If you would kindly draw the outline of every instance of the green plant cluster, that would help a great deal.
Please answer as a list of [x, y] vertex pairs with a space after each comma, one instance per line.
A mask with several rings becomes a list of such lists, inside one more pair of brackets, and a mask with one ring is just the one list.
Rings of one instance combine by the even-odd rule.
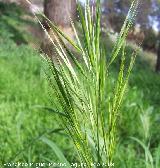
[[[45, 66], [38, 53], [27, 45], [22, 45], [18, 46], [13, 39], [0, 36], [0, 136], [0, 166], [3, 168], [3, 164], [9, 162], [66, 162], [69, 168], [69, 163], [79, 163], [81, 160], [71, 140], [72, 137], [67, 135], [62, 122], [60, 125], [59, 114], [61, 118], [66, 117], [67, 112], [62, 108], [60, 103], [58, 103], [56, 92], [53, 93], [48, 82], [46, 81], [45, 72], [52, 73], [44, 70]], [[159, 132], [160, 128], [160, 109], [159, 105], [160, 99], [160, 80], [159, 75], [155, 74], [144, 61], [138, 57], [128, 83], [126, 92], [121, 108], [121, 112], [117, 114], [117, 130], [115, 135], [119, 138], [115, 141], [116, 145], [112, 158], [116, 167], [121, 168], [160, 168], [160, 136]], [[112, 64], [107, 83], [107, 95], [114, 93], [112, 91], [117, 81], [117, 74], [119, 74], [119, 66], [122, 74], [122, 58], [116, 63]], [[82, 128], [87, 128], [88, 122], [83, 123], [86, 118], [79, 117], [79, 123], [75, 126], [85, 135], [87, 134], [93, 148], [93, 159], [100, 158], [104, 159], [100, 152], [97, 156], [98, 150], [91, 138], [92, 133]], [[79, 80], [83, 82], [83, 86], [79, 87], [87, 90], [81, 97], [86, 96], [86, 93], [90, 93], [94, 97], [94, 90], [90, 90], [94, 85], [96, 80], [92, 81], [95, 71], [92, 76], [86, 80], [85, 76], [80, 75]], [[132, 51], [129, 47], [124, 50], [124, 44], [119, 55], [125, 51], [126, 63], [128, 66]], [[71, 84], [76, 79], [70, 78], [74, 71], [69, 72], [71, 73], [66, 73]], [[97, 44], [97, 40], [96, 43], [88, 43], [92, 41], [85, 41], [86, 45], [91, 46]], [[88, 48], [91, 55], [91, 59], [95, 59], [94, 54], [90, 48]], [[109, 56], [113, 54], [112, 50], [108, 48], [106, 50]], [[69, 98], [73, 98], [74, 95], [68, 95], [66, 100], [72, 102]], [[68, 70], [66, 66], [61, 73]], [[90, 149], [89, 144], [83, 147]], [[104, 152], [100, 145], [99, 151]], [[77, 94], [74, 98], [80, 103], [78, 100]], [[8, 31], [5, 28], [0, 31]], [[75, 72], [79, 72], [78, 66]], [[81, 92], [77, 88], [73, 88], [77, 91]], [[99, 133], [103, 136], [103, 131]], [[77, 149], [80, 144], [76, 144]], [[88, 34], [85, 38], [89, 35], [89, 37], [93, 37]], [[82, 155], [88, 153], [83, 152]], [[56, 108], [60, 110], [55, 111]], [[84, 53], [87, 54], [85, 49]], [[96, 128], [96, 125], [92, 125]], [[105, 41], [110, 41], [102, 39]]]

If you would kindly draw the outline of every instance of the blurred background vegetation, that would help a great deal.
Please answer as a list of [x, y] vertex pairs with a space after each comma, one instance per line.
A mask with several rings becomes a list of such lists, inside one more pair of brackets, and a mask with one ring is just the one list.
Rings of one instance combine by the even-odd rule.
[[[43, 69], [43, 64], [39, 54], [40, 50], [52, 56], [52, 46], [32, 13], [44, 12], [47, 17], [56, 24], [67, 34], [74, 39], [74, 35], [70, 23], [69, 16], [71, 16], [78, 28], [80, 35], [82, 30], [78, 25], [79, 18], [76, 11], [76, 1], [72, 0], [33, 0], [31, 5], [22, 0], [1, 0], [0, 3], [0, 136], [0, 163], [2, 168], [4, 163], [11, 162], [41, 162], [58, 161], [58, 157], [53, 150], [39, 139], [43, 134], [57, 144], [67, 159], [71, 162], [77, 162], [77, 153], [74, 152], [73, 145], [68, 136], [64, 134], [57, 122], [57, 117], [50, 112], [46, 111], [38, 107], [49, 107], [53, 106], [49, 95], [50, 89], [49, 84], [47, 83]], [[140, 1], [139, 10], [133, 27], [130, 31], [127, 38], [127, 47], [126, 52], [128, 59], [137, 45], [141, 47], [129, 84], [127, 93], [121, 110], [123, 115], [119, 117], [119, 146], [115, 158], [115, 167], [121, 168], [149, 168], [152, 164], [145, 165], [146, 157], [146, 149], [150, 152], [155, 168], [160, 168], [160, 96], [160, 5], [160, 1], [156, 0], [148, 0], [144, 1]], [[131, 0], [102, 0], [102, 19], [101, 23], [102, 29], [102, 44], [106, 53], [106, 58], [111, 53], [113, 45], [122, 26], [130, 6]], [[118, 70], [116, 62], [113, 67], [113, 79], [110, 84], [114, 83], [114, 77]], [[40, 21], [50, 34], [50, 29], [44, 20]], [[144, 146], [130, 138], [134, 137], [143, 142]], [[96, 4], [91, 1], [92, 6]], [[81, 1], [83, 7], [84, 1]]]

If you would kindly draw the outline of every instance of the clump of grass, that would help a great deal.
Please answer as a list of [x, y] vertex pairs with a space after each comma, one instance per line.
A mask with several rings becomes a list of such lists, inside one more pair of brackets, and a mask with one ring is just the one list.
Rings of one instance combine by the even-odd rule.
[[[53, 31], [54, 39], [53, 41], [50, 36], [41, 23], [40, 23], [42, 27], [51, 41], [55, 49], [57, 62], [55, 63], [54, 59], [45, 58], [49, 66], [50, 71], [47, 76], [53, 90], [53, 94], [57, 96], [52, 98], [55, 105], [53, 111], [59, 115], [59, 119], [66, 131], [73, 141], [81, 163], [85, 163], [86, 168], [95, 167], [97, 166], [92, 163], [101, 163], [99, 167], [103, 167], [103, 164], [107, 164], [113, 162], [117, 141], [117, 137], [118, 127], [117, 129], [118, 118], [120, 114], [120, 109], [129, 78], [135, 59], [136, 53], [130, 56], [130, 63], [126, 64], [125, 44], [125, 40], [129, 30], [132, 25], [137, 12], [138, 2], [137, 0], [133, 0], [129, 11], [118, 38], [110, 57], [107, 60], [106, 55], [100, 45], [101, 37], [101, 30], [100, 21], [101, 15], [100, 4], [100, 0], [97, 0], [95, 14], [93, 13], [94, 9], [89, 7], [89, 1], [86, 2], [84, 15], [80, 5], [78, 5], [78, 9], [80, 17], [80, 21], [83, 32], [83, 37], [82, 41], [79, 37], [73, 22], [71, 22], [76, 38], [76, 43], [68, 37], [53, 23], [43, 15], [43, 16], [47, 21]], [[110, 76], [111, 66], [119, 55], [121, 57], [121, 61], [117, 78], [113, 88], [109, 85], [110, 81]], [[83, 60], [81, 61], [77, 60], [74, 54], [64, 41], [65, 38]]]
[[141, 107], [140, 108], [142, 112], [140, 115], [140, 119], [141, 123], [140, 122], [141, 128], [141, 133], [143, 138], [142, 140], [135, 137], [131, 137], [136, 143], [140, 145], [144, 152], [144, 156], [145, 162], [144, 160], [145, 166], [147, 168], [157, 168], [159, 165], [159, 161], [160, 157], [158, 153], [159, 151], [159, 146], [157, 145], [158, 146], [154, 149], [154, 153], [151, 149], [151, 137], [152, 139], [151, 132], [151, 126], [152, 124], [151, 115], [153, 112], [153, 108], [152, 106], [145, 110]]

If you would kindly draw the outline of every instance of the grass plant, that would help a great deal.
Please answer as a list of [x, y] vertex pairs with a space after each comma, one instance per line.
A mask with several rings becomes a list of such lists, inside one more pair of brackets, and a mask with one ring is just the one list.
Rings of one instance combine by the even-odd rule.
[[[72, 20], [71, 23], [73, 29], [76, 37], [76, 43], [68, 37], [53, 23], [49, 19], [42, 15], [47, 21], [53, 31], [54, 41], [45, 29], [37, 17], [37, 18], [43, 29], [52, 43], [56, 53], [56, 62], [54, 57], [50, 59], [45, 58], [49, 66], [50, 72], [47, 76], [53, 91], [53, 95], [57, 95], [53, 99], [56, 108], [51, 110], [55, 113], [59, 115], [59, 118], [63, 127], [74, 142], [75, 148], [79, 156], [79, 162], [86, 164], [81, 167], [87, 166], [89, 168], [98, 166], [95, 164], [100, 164], [100, 168], [104, 166], [103, 164], [107, 165], [113, 161], [115, 151], [117, 142], [117, 124], [120, 113], [120, 109], [129, 78], [136, 56], [136, 52], [131, 55], [129, 64], [126, 64], [125, 41], [127, 35], [132, 25], [137, 13], [138, 1], [133, 1], [116, 43], [108, 60], [100, 45], [101, 37], [101, 17], [100, 0], [96, 0], [96, 10], [89, 6], [89, 1], [86, 2], [85, 7], [85, 11], [83, 12], [82, 7], [78, 4], [78, 8], [81, 26], [83, 31], [83, 37], [82, 41], [79, 37], [73, 22]], [[121, 61], [118, 74], [113, 87], [109, 87], [110, 79], [110, 73], [112, 65], [118, 56], [121, 56]], [[63, 40], [65, 40], [73, 47], [74, 51], [73, 53]], [[82, 59], [82, 61], [77, 61], [75, 54], [75, 50]]]
[[[17, 41], [21, 41], [21, 35], [16, 37], [17, 40], [13, 39], [14, 32], [10, 32], [10, 29], [7, 29], [8, 21], [13, 23], [15, 27], [19, 27], [20, 35], [23, 33], [23, 37], [28, 37], [28, 33], [23, 29], [27, 24], [17, 17], [14, 17], [15, 21], [13, 19], [17, 10], [12, 10], [14, 4], [10, 4], [5, 10], [7, 12], [2, 12], [2, 18], [7, 14], [7, 16], [1, 21], [0, 44], [0, 131], [1, 138], [0, 139], [0, 167], [5, 168], [4, 163], [29, 162], [39, 163], [43, 162], [47, 164], [43, 167], [48, 167], [47, 163], [52, 163], [57, 162], [66, 163], [66, 168], [75, 167], [80, 167], [78, 163], [82, 162], [78, 156], [70, 137], [66, 135], [64, 131], [65, 127], [61, 121], [62, 115], [65, 120], [66, 113], [56, 100], [56, 96], [50, 87], [45, 77], [43, 70], [43, 65], [40, 59], [39, 53], [35, 52], [34, 49], [26, 44], [20, 45], [16, 45]], [[146, 54], [141, 51], [136, 59], [136, 63], [130, 77], [127, 87], [127, 95], [123, 97], [123, 101], [121, 108], [117, 114], [116, 131], [116, 146], [113, 155], [113, 161], [118, 168], [160, 168], [160, 136], [159, 132], [160, 128], [160, 108], [159, 104], [160, 100], [160, 81], [159, 74], [156, 74], [149, 66], [150, 60], [145, 60]], [[111, 100], [113, 100], [113, 91], [117, 80], [122, 52], [125, 47], [125, 70], [133, 50], [129, 46], [122, 46], [116, 60], [108, 66], [109, 61], [113, 52], [111, 50], [113, 45], [107, 37], [106, 39], [103, 32], [100, 38], [100, 48], [105, 44], [105, 51], [101, 49], [101, 54], [105, 54], [106, 58], [107, 75], [105, 82], [105, 95], [106, 101], [102, 109], [105, 120], [105, 133], [107, 134], [108, 127], [109, 101], [111, 106]], [[77, 67], [69, 56], [68, 57], [81, 83], [81, 88], [85, 87], [90, 89], [90, 84], [93, 89], [92, 78], [90, 83], [86, 79], [77, 69]], [[89, 143], [88, 146], [92, 152], [93, 161], [97, 159], [97, 150], [95, 145], [96, 139], [91, 139], [93, 136], [91, 131], [86, 131]], [[89, 130], [90, 119], [86, 120], [80, 112], [78, 117], [80, 124], [86, 122], [85, 128]], [[81, 36], [77, 36], [81, 39], [81, 44], [86, 53], [86, 44]], [[48, 79], [52, 78], [51, 82], [55, 82], [51, 69], [48, 75]], [[55, 104], [50, 104], [48, 91], [50, 91], [51, 97]], [[82, 52], [73, 52], [72, 54], [77, 57]], [[85, 68], [85, 63], [78, 60], [78, 63]], [[26, 19], [27, 12], [20, 16]], [[102, 139], [99, 143], [103, 145], [103, 137], [100, 132]], [[84, 132], [84, 127], [82, 124], [80, 129]], [[90, 72], [86, 70], [86, 77]], [[86, 96], [89, 91], [84, 90]], [[104, 153], [104, 157], [107, 161], [107, 157]], [[59, 69], [57, 63], [54, 65]], [[30, 21], [26, 23], [30, 26]], [[76, 31], [81, 35], [81, 31]], [[84, 112], [89, 114], [89, 110]], [[93, 94], [96, 91], [92, 90]], [[62, 124], [64, 129], [61, 128]], [[17, 6], [16, 8], [21, 8]], [[75, 163], [74, 165], [70, 163]]]

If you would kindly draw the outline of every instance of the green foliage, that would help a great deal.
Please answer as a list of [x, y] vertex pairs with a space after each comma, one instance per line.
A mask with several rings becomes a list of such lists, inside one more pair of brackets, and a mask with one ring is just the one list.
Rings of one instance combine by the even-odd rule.
[[[66, 135], [62, 128], [63, 124], [60, 124], [58, 115], [65, 120], [66, 116], [61, 114], [67, 113], [61, 107], [56, 99], [56, 95], [53, 93], [45, 79], [44, 66], [38, 54], [26, 45], [17, 46], [11, 38], [2, 38], [0, 41], [0, 123], [0, 145], [0, 167], [4, 168], [3, 163], [12, 162], [60, 162], [60, 158], [71, 163], [79, 162], [79, 157], [74, 148], [71, 142], [71, 138]], [[151, 166], [150, 160], [153, 160], [154, 168], [160, 168], [160, 136], [159, 132], [160, 128], [160, 109], [159, 105], [160, 99], [160, 80], [159, 75], [155, 74], [143, 60], [138, 57], [132, 73], [131, 74], [127, 89], [127, 96], [125, 96], [121, 108], [121, 113], [118, 113], [117, 118], [117, 125], [118, 129], [115, 135], [119, 137], [116, 142], [116, 148], [113, 159], [114, 159], [115, 167], [122, 168], [143, 168]], [[121, 58], [116, 64], [115, 60], [110, 67], [109, 79], [107, 83], [107, 97], [109, 94], [112, 98], [112, 90], [115, 86], [121, 63]], [[82, 74], [79, 79], [84, 81], [80, 88], [88, 90], [79, 95], [84, 99], [90, 90], [92, 90], [93, 99], [95, 94], [92, 83], [92, 78], [87, 79]], [[89, 139], [89, 143], [92, 153], [95, 159], [97, 157], [94, 140], [89, 137], [92, 137], [92, 132], [87, 130], [81, 130], [88, 134]], [[86, 121], [86, 117], [79, 117], [84, 114], [79, 114], [76, 120], [80, 120], [80, 125], [84, 127], [90, 124]], [[126, 63], [129, 64], [132, 51], [128, 46], [125, 50]], [[107, 64], [110, 59], [112, 45], [107, 43], [106, 52], [101, 52], [107, 54]], [[85, 71], [82, 64], [82, 69], [77, 67], [75, 71], [76, 74], [81, 71]], [[51, 93], [52, 99], [56, 100], [56, 104], [50, 101], [50, 97], [47, 93]], [[101, 43], [108, 42], [110, 43], [110, 40], [103, 38]], [[81, 89], [77, 91], [75, 87], [74, 93], [81, 93]], [[117, 59], [122, 55], [123, 50], [121, 49]], [[86, 71], [84, 75], [88, 75], [88, 71]], [[70, 72], [66, 74], [70, 77]], [[86, 45], [87, 40], [82, 46]], [[73, 95], [67, 96], [67, 99]], [[134, 140], [130, 137], [137, 138]], [[68, 54], [70, 54], [70, 50], [68, 50]], [[71, 82], [75, 80], [71, 78]], [[80, 101], [76, 100], [77, 104]], [[85, 107], [86, 103], [82, 106]], [[100, 138], [100, 144], [102, 142]]]
[[[43, 110], [35, 107], [37, 105], [50, 106], [50, 100], [48, 95], [49, 87], [45, 80], [42, 66], [41, 61], [37, 52], [25, 45], [18, 46], [17, 47], [13, 41], [5, 41], [5, 43], [0, 43], [0, 109], [0, 132], [1, 136], [0, 141], [1, 146], [0, 147], [0, 167], [3, 167], [3, 163], [20, 161], [23, 162], [29, 162], [29, 160], [34, 162], [43, 160], [40, 156], [44, 155], [49, 158], [55, 157], [55, 155], [50, 153], [50, 150], [46, 151], [42, 150], [45, 148], [45, 144], [39, 141], [40, 136], [49, 134], [53, 135], [52, 129], [59, 126], [53, 122], [56, 118]], [[65, 141], [59, 139], [58, 141], [63, 145]], [[53, 141], [57, 142], [56, 137]]]
[[[61, 151], [53, 141], [51, 141], [48, 139], [44, 137], [42, 137], [41, 140], [50, 146], [53, 150], [57, 156], [60, 162], [60, 163], [64, 163], [67, 167], [67, 168], [71, 168], [71, 167], [69, 163]], [[52, 162], [54, 163], [54, 159]]]
[[[37, 105], [45, 107], [55, 107], [54, 104], [50, 104], [50, 99], [48, 95], [49, 87], [43, 75], [42, 64], [35, 51], [26, 46], [21, 46], [17, 47], [13, 41], [6, 41], [6, 43], [0, 43], [0, 103], [0, 121], [1, 125], [0, 130], [1, 137], [0, 141], [1, 145], [0, 150], [1, 150], [0, 157], [1, 163], [20, 161], [42, 162], [59, 161], [53, 150], [40, 140], [42, 135], [48, 138], [59, 146], [65, 157], [70, 162], [76, 162], [78, 161], [76, 153], [74, 153], [72, 145], [69, 138], [62, 132], [62, 134], [58, 133], [54, 133], [55, 128], [59, 128], [55, 113], [48, 110], [47, 111], [40, 107], [38, 109]], [[159, 168], [160, 161], [159, 160], [160, 146], [159, 141], [160, 137], [159, 133], [160, 127], [159, 128], [160, 117], [159, 113], [160, 109], [159, 107], [160, 95], [159, 89], [160, 85], [160, 80], [159, 75], [155, 74], [149, 67], [145, 67], [145, 62], [140, 61], [138, 56], [135, 67], [130, 79], [129, 86], [121, 111], [122, 115], [118, 117], [119, 123], [118, 125], [119, 129], [118, 136], [119, 134], [119, 141], [116, 152], [115, 161], [116, 166], [120, 168], [144, 168], [145, 166], [144, 150], [140, 145], [128, 137], [135, 137], [142, 141], [145, 139], [143, 135], [144, 131], [140, 117], [140, 115], [146, 113], [148, 108], [152, 107], [153, 110], [149, 112], [150, 120], [150, 135], [149, 142], [150, 144], [149, 149], [156, 164], [157, 168]], [[110, 86], [113, 86], [117, 71], [116, 70], [112, 72], [111, 77]], [[128, 51], [126, 54], [129, 57]]]
[[[116, 43], [112, 50], [108, 63], [104, 53], [100, 46], [100, 36], [101, 32], [100, 23], [100, 2], [96, 0], [96, 8], [95, 17], [93, 20], [93, 14], [87, 1], [85, 8], [85, 13], [84, 15], [80, 4], [78, 7], [83, 33], [83, 37], [84, 41], [80, 41], [73, 23], [72, 21], [71, 23], [76, 36], [77, 44], [68, 37], [57, 27], [53, 24], [45, 17], [56, 36], [54, 37], [56, 42], [53, 41], [37, 17], [39, 22], [51, 41], [56, 51], [58, 63], [56, 65], [54, 60], [47, 59], [49, 65], [50, 73], [48, 76], [48, 80], [50, 83], [56, 98], [54, 97], [55, 104], [57, 104], [56, 111], [60, 114], [62, 110], [65, 117], [60, 116], [60, 120], [63, 126], [74, 143], [77, 152], [79, 156], [79, 162], [85, 163], [87, 167], [93, 167], [91, 163], [100, 163], [102, 168], [103, 163], [107, 164], [113, 161], [117, 142], [117, 136], [118, 128], [117, 130], [118, 117], [120, 115], [120, 109], [128, 81], [135, 59], [135, 55], [133, 53], [127, 66], [125, 60], [126, 59], [125, 48], [125, 39], [127, 35], [135, 17], [138, 4], [138, 1], [133, 1]], [[121, 57], [121, 61], [118, 74], [112, 87], [109, 85], [111, 80], [110, 73], [111, 69], [110, 68], [113, 62], [114, 62], [120, 53]], [[63, 41], [63, 38], [69, 42], [82, 58], [83, 62], [78, 62], [73, 54]], [[69, 58], [73, 61], [73, 65], [69, 59]]]
[[30, 19], [30, 20], [25, 19], [25, 15], [29, 15], [24, 11], [20, 8], [20, 7], [13, 3], [6, 3], [0, 2], [0, 40], [9, 39], [13, 40], [16, 44], [20, 45], [21, 44], [27, 44], [29, 40], [33, 39], [32, 38], [31, 34], [26, 31], [26, 28], [28, 24], [33, 26], [34, 25], [35, 27], [35, 23]]

